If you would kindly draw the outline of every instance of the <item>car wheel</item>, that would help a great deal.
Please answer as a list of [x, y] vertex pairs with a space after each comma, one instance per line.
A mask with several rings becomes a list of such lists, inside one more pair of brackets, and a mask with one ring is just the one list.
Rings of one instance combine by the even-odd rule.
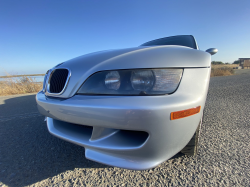
[[180, 152], [187, 155], [191, 155], [192, 156], [197, 155], [198, 151], [199, 141], [200, 134], [202, 121], [202, 117], [200, 121], [200, 122], [197, 128], [195, 133], [189, 142]]

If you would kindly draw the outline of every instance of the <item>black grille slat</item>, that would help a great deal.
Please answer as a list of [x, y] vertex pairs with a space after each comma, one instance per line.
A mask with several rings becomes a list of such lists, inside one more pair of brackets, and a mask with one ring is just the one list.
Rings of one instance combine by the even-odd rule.
[[56, 85], [56, 89], [57, 91], [56, 92], [58, 93], [60, 89], [60, 85], [62, 85], [60, 82], [60, 78], [59, 77], [61, 73], [57, 73], [59, 74], [56, 74], [55, 80], [56, 84], [54, 85]]
[[58, 76], [59, 82], [60, 84], [58, 85], [65, 85], [64, 77], [67, 77], [68, 74], [63, 75], [65, 74], [61, 74]]
[[67, 69], [56, 69], [51, 76], [50, 81], [50, 85], [49, 92], [52, 93], [60, 93], [63, 89], [65, 85], [67, 80], [68, 74], [69, 73]]

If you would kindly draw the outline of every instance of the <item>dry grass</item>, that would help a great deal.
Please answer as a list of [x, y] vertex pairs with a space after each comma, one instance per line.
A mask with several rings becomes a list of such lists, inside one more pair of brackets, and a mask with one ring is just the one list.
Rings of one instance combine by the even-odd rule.
[[212, 65], [212, 68], [216, 69], [225, 68], [231, 68], [234, 69], [232, 68], [237, 67], [240, 65], [236, 64], [223, 64], [221, 65]]
[[211, 77], [220, 76], [226, 76], [233, 75], [234, 73], [233, 67], [229, 67], [220, 65], [217, 65], [222, 67], [218, 68], [220, 67], [216, 67], [212, 66], [211, 71]]
[[0, 96], [9, 95], [19, 94], [34, 93], [39, 92], [42, 88], [42, 83], [40, 82], [36, 82], [34, 78], [26, 76], [18, 77], [14, 78], [11, 76], [6, 76], [8, 77], [3, 80], [5, 81], [0, 81]]

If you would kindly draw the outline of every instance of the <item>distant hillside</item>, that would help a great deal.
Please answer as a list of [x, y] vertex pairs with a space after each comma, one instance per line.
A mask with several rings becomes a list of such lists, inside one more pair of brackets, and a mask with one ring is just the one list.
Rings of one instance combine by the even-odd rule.
[[28, 74], [24, 75], [12, 75], [4, 76], [0, 76], [0, 78], [4, 78], [17, 77], [30, 76], [43, 76], [46, 74]]

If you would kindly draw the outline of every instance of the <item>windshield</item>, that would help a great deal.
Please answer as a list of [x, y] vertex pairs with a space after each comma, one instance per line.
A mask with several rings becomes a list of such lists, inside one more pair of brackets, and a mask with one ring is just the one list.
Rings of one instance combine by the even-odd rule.
[[198, 49], [198, 47], [194, 38], [192, 35], [180, 35], [178, 36], [174, 36], [162, 38], [150, 41], [143, 44], [140, 46], [145, 46], [162, 45], [177, 45], [189, 47], [194, 49]]

